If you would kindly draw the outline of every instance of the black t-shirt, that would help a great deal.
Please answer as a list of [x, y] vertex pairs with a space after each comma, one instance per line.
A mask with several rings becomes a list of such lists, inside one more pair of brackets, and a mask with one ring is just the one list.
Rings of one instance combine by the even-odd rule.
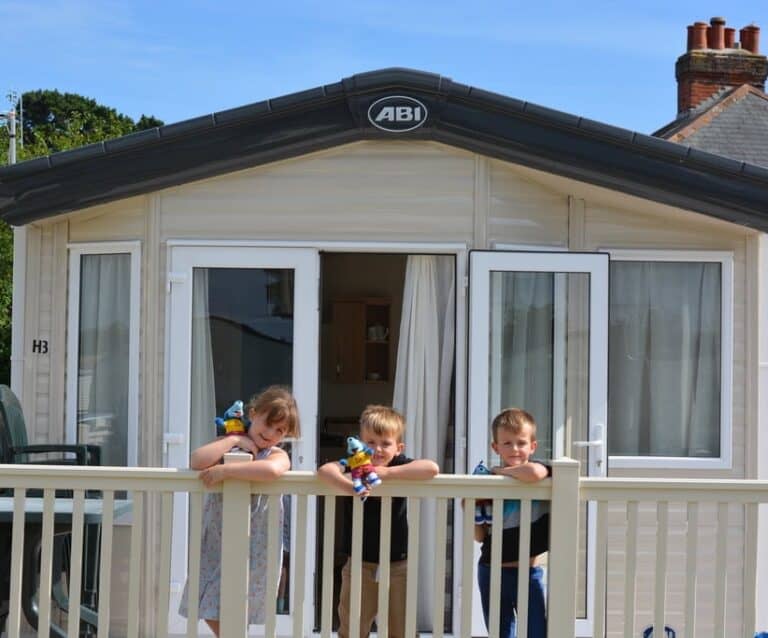
[[[366, 562], [378, 563], [381, 525], [381, 499], [370, 495], [363, 504], [363, 539], [362, 560]], [[392, 497], [392, 504], [390, 561], [401, 561], [407, 558], [408, 525], [407, 518], [407, 502], [405, 497]], [[342, 499], [343, 514], [342, 518], [343, 522], [340, 551], [347, 556], [351, 556], [352, 520], [352, 502], [354, 497], [347, 497]], [[414, 460], [401, 454], [394, 457], [387, 466], [389, 467], [404, 465]], [[349, 467], [345, 467], [345, 472], [349, 471]], [[375, 494], [375, 488], [371, 493]]]
[[[502, 563], [519, 561], [520, 515], [520, 500], [504, 500], [504, 506], [502, 540]], [[550, 501], [533, 500], [531, 506], [530, 547], [530, 557], [549, 551], [549, 519]], [[490, 526], [488, 532], [482, 544], [479, 562], [490, 565], [491, 547]], [[547, 476], [551, 476], [552, 471], [549, 465], [534, 460], [547, 468]]]

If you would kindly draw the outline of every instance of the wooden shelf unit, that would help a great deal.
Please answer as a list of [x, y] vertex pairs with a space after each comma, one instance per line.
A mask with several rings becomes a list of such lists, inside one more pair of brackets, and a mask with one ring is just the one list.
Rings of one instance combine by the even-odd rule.
[[391, 300], [386, 298], [368, 297], [358, 297], [333, 301], [333, 311], [332, 328], [335, 360], [334, 365], [335, 380], [344, 383], [383, 383], [391, 381], [392, 372], [391, 325]]

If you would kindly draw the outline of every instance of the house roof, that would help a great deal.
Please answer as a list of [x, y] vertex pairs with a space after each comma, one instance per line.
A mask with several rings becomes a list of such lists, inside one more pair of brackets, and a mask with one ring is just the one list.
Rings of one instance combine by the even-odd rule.
[[706, 100], [695, 109], [659, 130], [654, 135], [701, 150], [717, 154], [737, 160], [768, 167], [768, 94], [748, 84], [744, 84], [721, 92]]
[[[399, 68], [393, 68], [355, 75], [334, 83], [281, 97], [164, 126], [0, 169], [0, 217], [15, 226], [94, 205], [360, 140], [400, 139], [436, 141], [505, 160], [768, 231], [768, 169], [707, 153], [697, 149], [467, 86], [434, 74]], [[422, 126], [395, 133], [375, 127], [367, 114], [376, 101], [393, 94], [419, 100], [429, 112]]]

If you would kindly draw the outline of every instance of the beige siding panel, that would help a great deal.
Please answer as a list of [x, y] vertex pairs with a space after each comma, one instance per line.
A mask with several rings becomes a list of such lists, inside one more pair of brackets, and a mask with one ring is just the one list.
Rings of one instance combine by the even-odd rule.
[[529, 170], [522, 170], [514, 165], [495, 160], [491, 162], [490, 178], [491, 190], [488, 224], [489, 242], [540, 245], [565, 246], [568, 240], [568, 193], [538, 181], [539, 174]]
[[[50, 403], [51, 359], [50, 351], [53, 321], [52, 313], [54, 278], [54, 226], [50, 224], [40, 227], [39, 251], [33, 257], [37, 262], [38, 285], [36, 303], [37, 313], [35, 329], [28, 333], [25, 356], [30, 357], [35, 379], [33, 393], [34, 393], [33, 412], [25, 411], [25, 417], [29, 439], [34, 442], [43, 443], [54, 442], [55, 432], [51, 431], [50, 417], [51, 409]], [[49, 348], [48, 353], [33, 353], [31, 347], [33, 340], [48, 340]]]
[[640, 208], [629, 206], [635, 204], [632, 198], [626, 197], [626, 207], [608, 205], [598, 200], [587, 200], [586, 210], [587, 248], [594, 249], [606, 247], [617, 248], [723, 250], [743, 249], [745, 236], [748, 232], [744, 227], [727, 223], [705, 216], [647, 202]]
[[143, 196], [137, 196], [81, 210], [69, 216], [70, 226], [70, 242], [100, 242], [138, 239], [143, 237], [145, 229], [145, 218], [147, 211], [147, 198]]
[[469, 241], [472, 236], [474, 173], [474, 155], [435, 143], [363, 142], [312, 155], [186, 185], [161, 193], [163, 238], [221, 238], [307, 240]]
[[65, 441], [65, 399], [67, 312], [67, 289], [68, 273], [67, 268], [59, 265], [68, 263], [67, 243], [68, 239], [68, 222], [62, 221], [53, 225], [52, 265], [53, 270], [52, 274], [51, 313], [52, 317], [50, 351], [50, 417], [49, 431], [53, 432], [54, 441]]
[[733, 478], [747, 478], [747, 449], [750, 439], [748, 433], [749, 427], [756, 428], [756, 423], [749, 424], [750, 410], [748, 404], [747, 386], [749, 373], [747, 352], [749, 347], [747, 289], [747, 244], [745, 236], [738, 247], [734, 246], [734, 306], [733, 317], [734, 321], [733, 340], [733, 416]]

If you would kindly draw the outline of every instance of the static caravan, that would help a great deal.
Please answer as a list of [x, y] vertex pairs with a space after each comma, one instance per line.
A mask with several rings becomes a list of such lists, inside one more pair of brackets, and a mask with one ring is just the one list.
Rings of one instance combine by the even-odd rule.
[[[190, 449], [212, 437], [214, 416], [271, 382], [291, 385], [299, 401], [304, 435], [290, 444], [294, 469], [310, 470], [344, 454], [340, 442], [368, 403], [394, 404], [407, 416], [406, 450], [437, 460], [445, 473], [464, 473], [489, 456], [489, 421], [503, 406], [520, 405], [536, 416], [540, 456], [577, 458], [584, 476], [737, 479], [768, 478], [763, 460], [768, 455], [766, 285], [768, 170], [457, 83], [441, 76], [404, 69], [388, 69], [351, 76], [343, 81], [0, 169], [0, 215], [15, 228], [13, 387], [21, 400], [33, 441], [77, 441], [101, 444], [105, 466], [187, 467]], [[738, 510], [727, 523], [728, 636], [744, 635], [757, 613], [754, 601], [768, 598], [768, 570], [749, 549], [768, 544], [768, 519]], [[594, 585], [592, 515], [582, 517], [577, 636], [593, 636], [590, 602]], [[173, 548], [171, 597], [178, 596], [185, 577], [186, 511], [181, 503], [175, 512], [178, 536]], [[607, 597], [623, 583], [622, 566], [610, 556], [626, 525], [623, 515], [609, 512]], [[639, 556], [655, 548], [642, 508], [634, 513]], [[698, 609], [711, 607], [713, 559], [702, 571]], [[717, 525], [717, 512], [702, 507], [698, 520], [704, 545]], [[677, 532], [686, 514], [671, 507], [670, 566], [675, 564]], [[668, 625], [684, 626], [683, 603], [675, 598], [667, 602]], [[653, 594], [639, 586], [634, 609], [642, 625]], [[321, 537], [312, 533], [319, 511], [310, 507], [305, 525], [319, 562]], [[467, 584], [448, 570], [446, 591], [454, 602]], [[457, 605], [447, 604], [445, 631], [458, 637]], [[608, 635], [621, 635], [621, 613], [612, 618], [609, 604]], [[185, 632], [171, 601], [170, 628]], [[463, 530], [457, 523], [447, 537], [457, 547]], [[156, 550], [151, 535], [145, 544], [148, 563]], [[305, 618], [309, 632], [317, 621], [310, 612]], [[714, 635], [704, 618], [701, 635]], [[654, 568], [640, 558], [639, 572]], [[429, 632], [429, 614], [418, 622]]]

